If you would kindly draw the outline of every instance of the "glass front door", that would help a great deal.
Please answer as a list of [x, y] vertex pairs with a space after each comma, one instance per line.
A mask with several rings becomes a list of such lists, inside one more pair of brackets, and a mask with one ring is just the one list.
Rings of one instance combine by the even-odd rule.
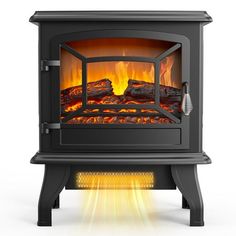
[[61, 44], [60, 55], [61, 66], [60, 71], [61, 116], [61, 122], [67, 124], [164, 124], [181, 123], [181, 99], [182, 95], [181, 60], [181, 44], [170, 42], [151, 39], [133, 38], [101, 38], [87, 40], [73, 41]]

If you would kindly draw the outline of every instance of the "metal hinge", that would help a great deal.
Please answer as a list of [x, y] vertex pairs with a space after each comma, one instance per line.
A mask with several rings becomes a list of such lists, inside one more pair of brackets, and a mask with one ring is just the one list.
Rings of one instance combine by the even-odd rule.
[[49, 134], [51, 129], [60, 129], [61, 127], [60, 123], [49, 123], [46, 122], [42, 123], [40, 127], [41, 129], [41, 133], [44, 134]]
[[41, 71], [49, 71], [49, 67], [56, 66], [60, 66], [60, 60], [41, 60]]

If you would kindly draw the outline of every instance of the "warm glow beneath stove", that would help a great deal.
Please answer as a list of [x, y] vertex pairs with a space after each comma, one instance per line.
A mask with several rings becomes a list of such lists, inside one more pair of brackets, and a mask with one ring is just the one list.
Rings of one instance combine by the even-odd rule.
[[118, 222], [129, 219], [135, 220], [134, 222], [149, 224], [150, 222], [150, 218], [149, 214], [153, 209], [154, 207], [150, 189], [154, 187], [154, 172], [80, 172], [76, 174], [76, 183], [78, 188], [83, 189], [83, 220], [91, 224], [103, 221]]

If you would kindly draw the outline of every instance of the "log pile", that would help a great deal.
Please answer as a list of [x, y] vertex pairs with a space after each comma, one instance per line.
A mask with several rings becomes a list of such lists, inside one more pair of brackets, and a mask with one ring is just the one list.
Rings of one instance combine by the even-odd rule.
[[[135, 104], [154, 103], [155, 95], [155, 88], [154, 83], [151, 83], [143, 81], [134, 80], [130, 79], [128, 82], [128, 85], [123, 95], [116, 95], [113, 93], [112, 82], [108, 79], [103, 79], [95, 82], [91, 82], [87, 84], [87, 95], [89, 104]], [[161, 105], [162, 108], [170, 112], [177, 113], [179, 109], [181, 98], [181, 90], [176, 88], [162, 85], [160, 85], [159, 93]], [[68, 107], [78, 104], [82, 105], [81, 104], [82, 98], [82, 85], [78, 86], [71, 87], [61, 91], [61, 107], [62, 113], [66, 113], [68, 111]], [[136, 123], [140, 122], [153, 123], [160, 123], [160, 119], [169, 119], [167, 118], [161, 118], [155, 117], [151, 118], [147, 117], [146, 118], [142, 117], [129, 117], [100, 117], [100, 123], [103, 123], [107, 121], [111, 121], [114, 123]], [[96, 117], [81, 117], [79, 123], [89, 122], [88, 123], [96, 121]], [[162, 120], [166, 122], [166, 120]]]

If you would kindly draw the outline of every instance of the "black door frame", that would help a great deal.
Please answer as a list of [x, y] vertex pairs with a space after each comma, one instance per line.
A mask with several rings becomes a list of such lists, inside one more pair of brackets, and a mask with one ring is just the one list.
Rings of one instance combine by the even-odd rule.
[[[74, 32], [74, 33], [58, 35], [51, 40], [50, 50], [50, 58], [54, 60], [60, 60], [60, 45], [69, 41], [76, 41], [88, 39], [107, 38], [138, 38], [160, 40], [181, 44], [181, 65], [182, 83], [187, 81], [190, 85], [190, 43], [188, 38], [182, 35], [150, 31], [128, 30], [100, 30], [98, 31], [94, 31]], [[139, 149], [160, 150], [167, 149], [189, 149], [189, 126], [190, 118], [182, 115], [180, 124], [146, 124], [142, 125], [138, 124], [111, 124], [77, 125], [61, 124], [61, 130], [53, 130], [52, 135], [52, 147], [58, 149], [74, 150], [78, 149], [87, 150], [98, 150], [100, 145], [89, 145], [72, 144], [74, 145], [62, 144], [61, 134], [63, 129], [76, 129], [79, 133], [81, 129], [99, 129], [97, 128], [124, 129], [128, 128], [137, 129], [135, 128], [154, 129], [158, 130], [161, 129], [180, 129], [180, 144], [176, 145], [177, 144], [163, 145], [163, 144], [151, 146], [142, 146], [133, 145], [136, 147], [123, 147], [120, 145], [118, 149]], [[51, 93], [51, 121], [54, 123], [60, 123], [60, 78], [60, 67], [55, 67], [50, 71], [51, 87], [52, 88]], [[117, 149], [117, 145], [110, 145], [107, 149], [112, 150]], [[107, 148], [102, 147], [103, 150]]]

